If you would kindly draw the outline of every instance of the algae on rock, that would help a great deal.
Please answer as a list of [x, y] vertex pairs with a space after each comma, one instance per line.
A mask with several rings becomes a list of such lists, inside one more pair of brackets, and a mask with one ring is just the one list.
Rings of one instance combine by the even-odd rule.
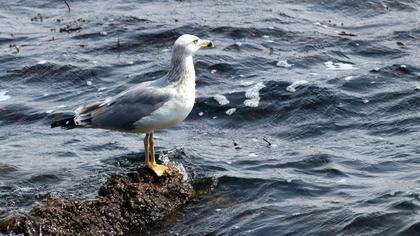
[[191, 185], [183, 181], [183, 177], [176, 168], [170, 167], [164, 176], [158, 177], [154, 175], [147, 169], [143, 168], [137, 171], [112, 175], [101, 188], [97, 197], [85, 200], [66, 200], [58, 198], [51, 198], [44, 200], [43, 204], [33, 208], [27, 216], [13, 216], [0, 223], [0, 232], [22, 233], [26, 235], [53, 234], [89, 234], [93, 235], [102, 234], [110, 235], [127, 233], [133, 230], [137, 231], [148, 228], [148, 225], [161, 220], [166, 216], [191, 200], [195, 193]]

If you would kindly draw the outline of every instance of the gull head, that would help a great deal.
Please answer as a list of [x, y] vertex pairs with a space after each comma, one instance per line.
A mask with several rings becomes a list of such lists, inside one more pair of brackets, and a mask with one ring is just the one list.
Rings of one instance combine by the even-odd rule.
[[192, 55], [201, 48], [209, 48], [214, 46], [213, 42], [209, 40], [201, 39], [198, 37], [193, 35], [185, 34], [184, 34], [177, 39], [174, 44], [173, 51], [174, 52], [181, 54], [188, 55]]

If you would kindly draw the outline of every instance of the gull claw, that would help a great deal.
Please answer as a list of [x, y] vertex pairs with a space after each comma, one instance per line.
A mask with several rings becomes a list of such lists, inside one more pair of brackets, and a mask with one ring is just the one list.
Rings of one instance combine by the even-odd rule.
[[158, 164], [154, 164], [146, 166], [153, 171], [156, 175], [160, 177], [161, 176], [163, 175], [168, 168], [167, 166]]

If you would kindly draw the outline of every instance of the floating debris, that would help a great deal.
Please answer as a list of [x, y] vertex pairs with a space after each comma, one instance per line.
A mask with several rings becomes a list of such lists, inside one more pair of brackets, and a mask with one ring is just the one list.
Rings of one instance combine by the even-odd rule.
[[338, 33], [338, 35], [343, 36], [350, 36], [353, 37], [358, 35], [352, 33], [348, 33], [344, 31], [340, 31], [342, 32]]
[[9, 48], [13, 48], [17, 50], [16, 51], [18, 54], [20, 52], [20, 48], [15, 44], [11, 44], [10, 43]]
[[269, 142], [267, 138], [263, 137], [263, 141], [265, 141], [268, 145], [269, 148], [272, 144], [273, 143]]
[[399, 47], [403, 49], [407, 49], [408, 48], [407, 45], [402, 42], [398, 41], [396, 43]]
[[59, 28], [59, 31], [60, 33], [65, 32], [70, 33], [76, 31], [78, 31], [82, 29], [82, 27], [78, 26], [66, 25], [64, 26]]
[[70, 5], [66, 2], [68, 1], [64, 0], [64, 2], [66, 5], [68, 9], [68, 12], [72, 12], [71, 11]]
[[234, 140], [232, 140], [233, 142], [234, 148], [237, 150], [241, 149], [241, 148], [238, 143]]
[[31, 20], [32, 22], [37, 21], [43, 22], [44, 17], [46, 19], [48, 19], [48, 17], [44, 16], [42, 16], [39, 12], [37, 15], [31, 18]]

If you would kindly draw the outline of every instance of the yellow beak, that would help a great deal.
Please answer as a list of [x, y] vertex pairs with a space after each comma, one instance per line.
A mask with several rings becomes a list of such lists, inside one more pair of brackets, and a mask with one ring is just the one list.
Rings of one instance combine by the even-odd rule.
[[202, 48], [209, 48], [214, 47], [214, 43], [212, 41], [208, 40], [201, 40], [200, 44], [198, 45]]

